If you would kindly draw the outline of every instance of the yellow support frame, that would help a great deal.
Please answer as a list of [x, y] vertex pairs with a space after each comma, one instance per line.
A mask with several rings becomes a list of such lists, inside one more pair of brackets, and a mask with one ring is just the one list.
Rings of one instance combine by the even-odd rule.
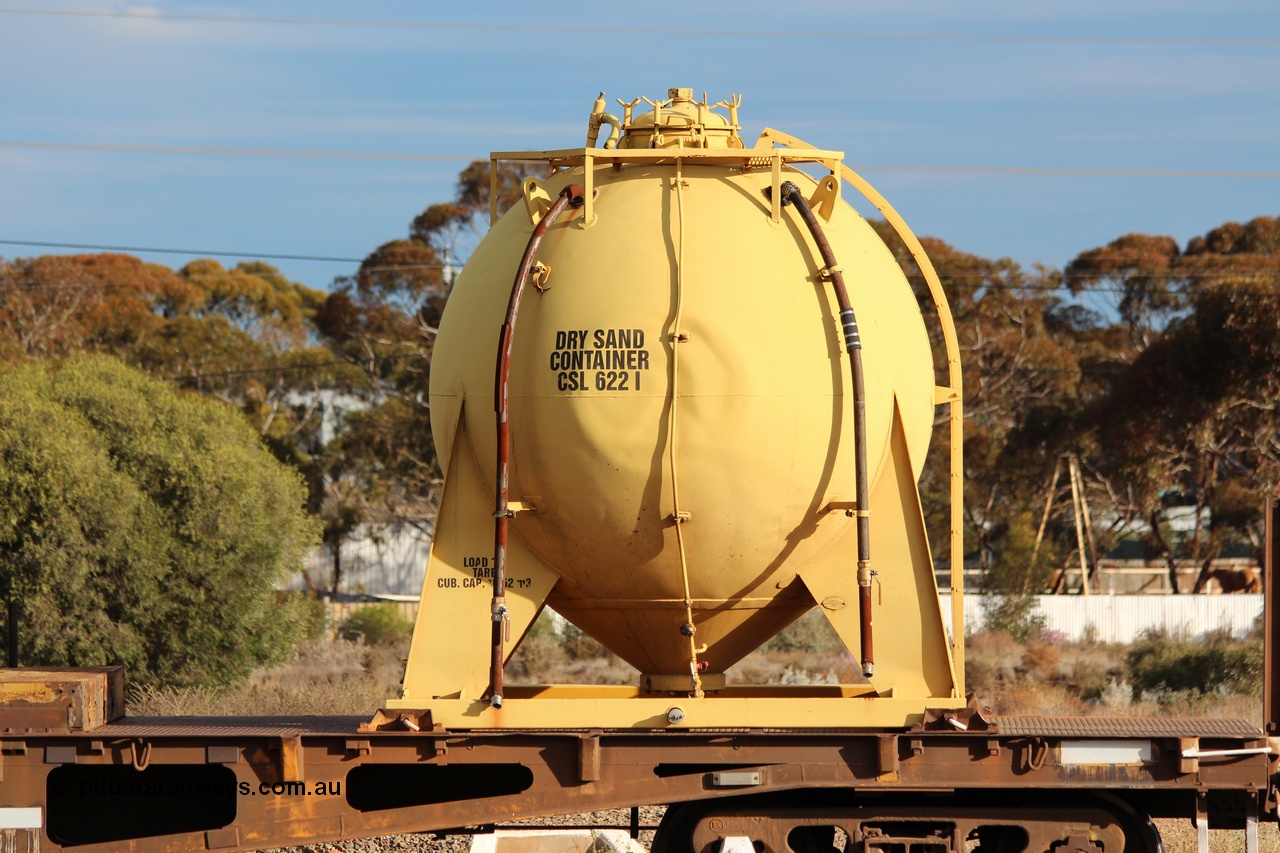
[[[853, 685], [727, 688], [707, 697], [645, 693], [638, 686], [510, 685], [500, 710], [468, 690], [444, 696], [410, 695], [407, 680], [405, 698], [387, 702], [388, 712], [429, 710], [431, 724], [449, 729], [637, 728], [696, 728], [796, 726], [822, 728], [902, 728], [922, 721], [924, 705], [920, 696], [896, 695], [892, 688], [878, 693], [868, 685]], [[589, 228], [595, 223], [593, 181], [596, 166], [635, 163], [678, 166], [687, 162], [730, 165], [768, 172], [773, 187], [771, 219], [781, 223], [783, 164], [820, 164], [834, 176], [823, 181], [824, 204], [831, 205], [840, 197], [840, 178], [847, 182], [878, 209], [906, 244], [927, 283], [941, 327], [947, 361], [948, 384], [935, 387], [934, 405], [949, 404], [950, 453], [952, 634], [949, 649], [953, 686], [950, 697], [936, 694], [925, 701], [933, 709], [964, 708], [963, 528], [962, 459], [963, 423], [960, 357], [955, 327], [940, 282], [919, 241], [888, 202], [858, 174], [843, 164], [843, 152], [814, 148], [787, 134], [766, 128], [755, 148], [573, 149], [493, 153], [490, 158], [490, 224], [497, 221], [497, 166], [499, 162], [543, 162], [557, 170], [581, 166], [585, 191], [585, 206], [574, 227]], [[415, 632], [415, 654], [429, 654], [430, 639]], [[544, 591], [533, 597], [541, 602]]]

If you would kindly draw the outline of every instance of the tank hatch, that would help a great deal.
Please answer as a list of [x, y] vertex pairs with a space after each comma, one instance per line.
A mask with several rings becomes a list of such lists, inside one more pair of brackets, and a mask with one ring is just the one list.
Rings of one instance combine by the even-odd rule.
[[[597, 100], [589, 122], [588, 147], [595, 145], [601, 125], [605, 123], [615, 129], [604, 145], [608, 148], [632, 149], [677, 148], [744, 148], [737, 112], [742, 95], [733, 95], [727, 100], [709, 103], [705, 92], [701, 101], [694, 100], [692, 88], [670, 88], [666, 99], [656, 101], [641, 97], [628, 102], [617, 99], [624, 111], [622, 121], [605, 113], [604, 92]], [[634, 116], [634, 110], [642, 101], [651, 106], [650, 110]], [[715, 110], [726, 110], [727, 115]]]

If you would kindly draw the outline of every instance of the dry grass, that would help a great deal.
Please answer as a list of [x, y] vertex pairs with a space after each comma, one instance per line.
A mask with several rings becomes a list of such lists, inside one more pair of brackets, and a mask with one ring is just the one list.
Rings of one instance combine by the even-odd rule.
[[505, 667], [506, 678], [513, 683], [537, 684], [560, 683], [601, 685], [614, 684], [634, 684], [638, 682], [638, 672], [610, 652], [602, 645], [571, 624], [556, 625], [549, 612], [545, 611], [519, 644]]
[[1149, 691], [1139, 700], [1127, 682], [1126, 646], [1091, 643], [1018, 643], [1005, 633], [995, 632], [975, 635], [966, 642], [966, 686], [998, 714], [1059, 716], [1198, 717], [1204, 716], [1245, 719], [1260, 727], [1262, 723], [1262, 703], [1259, 695], [1235, 693], [1180, 691]]
[[[1138, 700], [1126, 682], [1126, 647], [1092, 643], [1016, 642], [1006, 633], [982, 633], [967, 640], [966, 685], [999, 715], [1207, 716], [1241, 718], [1261, 726], [1262, 702], [1257, 696], [1231, 693], [1148, 692]], [[379, 646], [342, 640], [304, 641], [285, 665], [256, 672], [246, 684], [234, 688], [136, 689], [128, 699], [132, 715], [366, 715], [380, 707], [385, 699], [399, 695], [407, 642]], [[857, 662], [839, 642], [821, 614], [811, 613], [727, 671], [729, 684], [799, 684], [854, 683], [860, 679]], [[507, 668], [507, 679], [516, 683], [636, 684], [637, 672], [573, 626], [558, 630], [547, 620], [536, 625], [517, 649]]]
[[398, 695], [407, 646], [371, 646], [349, 641], [307, 640], [300, 644], [289, 661], [281, 666], [257, 671], [246, 684], [229, 688], [136, 688], [131, 691], [128, 702], [129, 714], [137, 716], [319, 715], [366, 715], [381, 707], [383, 700]]

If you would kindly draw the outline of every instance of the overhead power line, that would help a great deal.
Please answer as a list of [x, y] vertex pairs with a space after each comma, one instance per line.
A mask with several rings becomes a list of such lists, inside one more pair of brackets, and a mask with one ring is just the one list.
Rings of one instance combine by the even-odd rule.
[[[470, 162], [488, 159], [488, 155], [436, 154], [422, 153], [339, 151], [133, 145], [0, 140], [0, 149], [70, 151], [101, 153], [127, 153], [177, 155], [362, 160], [438, 162]], [[995, 175], [1030, 175], [1068, 177], [1129, 177], [1227, 179], [1280, 179], [1280, 171], [1049, 167], [916, 165], [906, 164], [850, 164], [850, 168], [860, 172], [882, 172]]]
[[349, 263], [362, 263], [364, 259], [358, 258], [252, 252], [237, 252], [217, 250], [206, 250], [108, 245], [76, 243], [0, 239], [0, 245], [29, 246], [51, 248], [80, 249], [111, 252], [133, 252], [200, 256], [201, 257], [235, 257], [239, 258]]
[[0, 9], [0, 14], [74, 18], [125, 19], [153, 21], [415, 29], [452, 31], [539, 32], [594, 34], [729, 37], [907, 41], [1043, 43], [1132, 45], [1270, 46], [1280, 46], [1280, 39], [1123, 37], [915, 33], [887, 33], [832, 31], [788, 31], [601, 26], [582, 25], [493, 23], [268, 17], [229, 15], [186, 15], [165, 13], [30, 9]]
[[[1068, 281], [1111, 280], [1109, 276], [1062, 276], [1059, 284], [1031, 281], [1015, 283], [987, 279], [980, 275], [941, 275], [944, 288], [955, 290], [994, 291], [998, 288], [1025, 297], [1036, 295], [1057, 296], [1072, 289]], [[1179, 275], [1166, 277], [1176, 282], [1209, 281], [1214, 292], [1274, 294], [1280, 286], [1280, 273], [1239, 273], [1229, 268], [1212, 273]], [[135, 279], [117, 277], [107, 281], [99, 279], [53, 280], [45, 278], [34, 281], [6, 281], [0, 278], [0, 291], [106, 290], [137, 286]], [[434, 262], [363, 268], [362, 273], [391, 272], [444, 268], [445, 264]], [[1084, 284], [1076, 296], [1129, 293], [1124, 287], [1090, 285]], [[124, 247], [95, 247], [110, 250], [128, 250]], [[1193, 293], [1177, 291], [1180, 295], [1193, 297]], [[48, 243], [35, 245], [69, 246]], [[77, 244], [74, 248], [92, 248]], [[0, 239], [0, 243], [16, 243]], [[209, 254], [235, 254], [231, 253], [204, 253]], [[283, 257], [268, 255], [259, 257]]]
[[1031, 167], [941, 166], [913, 165], [868, 164], [851, 166], [855, 171], [1006, 175], [1030, 175], [1076, 177], [1127, 177], [1280, 179], [1280, 171], [1209, 170], [1103, 168]]
[[208, 156], [259, 157], [309, 159], [340, 159], [441, 162], [469, 162], [488, 158], [461, 155], [382, 152], [360, 152], [202, 147], [132, 145], [51, 142], [43, 141], [0, 141], [0, 148], [15, 149], [75, 151], [102, 153], [129, 153]]

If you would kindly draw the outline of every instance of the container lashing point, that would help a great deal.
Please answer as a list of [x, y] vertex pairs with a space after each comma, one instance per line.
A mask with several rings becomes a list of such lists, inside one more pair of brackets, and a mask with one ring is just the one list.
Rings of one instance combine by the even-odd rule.
[[539, 293], [546, 293], [550, 288], [548, 281], [552, 269], [546, 264], [540, 261], [536, 261], [531, 270], [530, 281]]

